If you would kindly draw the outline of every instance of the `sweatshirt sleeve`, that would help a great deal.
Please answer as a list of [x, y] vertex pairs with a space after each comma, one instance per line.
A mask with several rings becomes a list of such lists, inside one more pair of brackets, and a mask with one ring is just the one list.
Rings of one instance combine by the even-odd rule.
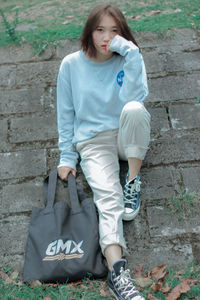
[[74, 108], [72, 99], [71, 88], [69, 81], [67, 77], [67, 73], [64, 67], [64, 65], [62, 62], [59, 72], [57, 82], [57, 111], [58, 127], [59, 139], [58, 144], [60, 152], [61, 150], [60, 157], [60, 161], [58, 167], [66, 166], [72, 168], [76, 171], [76, 166], [78, 158], [78, 153], [76, 152], [72, 143], [74, 132]]
[[121, 56], [125, 57], [123, 85], [122, 85], [119, 96], [124, 101], [136, 101], [143, 102], [146, 97], [147, 97], [148, 93], [147, 78], [146, 71], [143, 59], [138, 47], [131, 41], [129, 41], [122, 37], [118, 35], [114, 37], [111, 43], [110, 48], [111, 51], [119, 53]]

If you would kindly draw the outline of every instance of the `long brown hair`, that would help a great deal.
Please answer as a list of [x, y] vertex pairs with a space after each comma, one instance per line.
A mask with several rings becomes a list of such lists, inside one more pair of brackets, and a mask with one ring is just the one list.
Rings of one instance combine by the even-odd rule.
[[126, 39], [133, 42], [135, 45], [139, 47], [132, 34], [129, 27], [128, 26], [125, 18], [123, 14], [119, 8], [112, 4], [104, 4], [94, 8], [89, 15], [84, 28], [83, 31], [81, 38], [81, 46], [84, 52], [88, 54], [91, 58], [96, 56], [96, 51], [95, 47], [93, 43], [92, 36], [93, 31], [96, 29], [99, 23], [102, 16], [104, 15], [108, 15], [114, 18], [118, 26], [120, 31], [120, 35]]

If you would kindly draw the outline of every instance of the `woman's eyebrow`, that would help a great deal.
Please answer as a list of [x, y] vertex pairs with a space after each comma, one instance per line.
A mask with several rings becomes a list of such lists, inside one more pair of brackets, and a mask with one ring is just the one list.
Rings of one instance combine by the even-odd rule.
[[[97, 28], [104, 28], [106, 27], [102, 25], [98, 25]], [[113, 26], [110, 28], [116, 28], [117, 30], [118, 26]]]

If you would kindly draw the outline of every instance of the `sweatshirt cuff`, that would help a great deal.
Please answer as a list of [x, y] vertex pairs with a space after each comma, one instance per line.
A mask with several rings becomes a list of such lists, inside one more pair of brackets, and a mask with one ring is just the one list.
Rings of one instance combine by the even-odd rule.
[[71, 168], [76, 171], [76, 165], [74, 163], [70, 162], [66, 162], [62, 161], [64, 162], [60, 161], [57, 167], [58, 168], [62, 167], [66, 167]]
[[137, 50], [139, 53], [139, 48], [131, 41], [126, 40], [126, 39], [119, 35], [116, 35], [113, 39], [111, 43], [109, 48], [112, 52], [116, 52], [120, 54], [121, 56], [125, 56], [129, 51], [133, 50]]

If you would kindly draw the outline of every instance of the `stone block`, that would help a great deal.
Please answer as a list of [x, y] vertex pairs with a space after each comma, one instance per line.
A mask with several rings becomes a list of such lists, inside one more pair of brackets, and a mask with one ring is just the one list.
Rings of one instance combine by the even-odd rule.
[[186, 187], [191, 191], [200, 192], [200, 167], [189, 167], [185, 168], [181, 168], [181, 173], [183, 178], [183, 182], [185, 186]]
[[51, 61], [47, 62], [38, 62], [34, 63], [20, 64], [17, 66], [16, 75], [16, 85], [21, 86], [31, 86], [29, 85], [38, 86], [46, 86], [48, 82], [48, 84], [52, 84], [56, 85], [58, 71], [59, 69], [59, 62], [55, 61]]
[[155, 201], [159, 199], [167, 199], [171, 197], [174, 193], [174, 181], [172, 175], [171, 169], [167, 167], [156, 167], [158, 168], [145, 169], [145, 168], [141, 170], [142, 178], [141, 195], [141, 199], [146, 202], [146, 201], [151, 200]]
[[28, 216], [23, 216], [17, 215], [19, 216], [10, 216], [0, 221], [0, 225], [1, 245], [1, 254], [6, 255], [12, 255], [25, 253], [24, 252], [27, 238], [30, 219]]
[[164, 71], [165, 69], [165, 62], [166, 60], [165, 55], [158, 55], [160, 54], [156, 51], [154, 52], [144, 52], [143, 56], [146, 68], [146, 70], [148, 74], [155, 73], [159, 73]]
[[127, 256], [128, 261], [128, 265], [134, 275], [134, 273], [137, 265], [142, 264], [145, 272], [148, 272], [152, 270], [152, 268], [165, 264], [174, 270], [178, 268], [178, 269], [182, 269], [188, 264], [192, 262], [194, 258], [192, 250], [192, 246], [187, 242], [182, 245], [177, 239], [172, 243], [165, 241], [160, 240], [156, 243], [147, 243], [149, 244], [142, 247], [137, 247], [137, 243], [135, 243], [135, 251], [131, 252], [129, 256]]
[[196, 161], [200, 160], [199, 141], [195, 134], [189, 133], [184, 134], [180, 132], [179, 134], [175, 134], [175, 133], [171, 136], [165, 136], [163, 133], [163, 137], [159, 138], [156, 140], [151, 141], [150, 145], [150, 149], [148, 151], [143, 164], [152, 165], [178, 163], [191, 161]]
[[27, 116], [20, 118], [15, 118], [11, 120], [10, 135], [10, 142], [13, 143], [17, 143], [35, 141], [43, 141], [56, 138], [58, 137], [57, 131], [56, 112], [53, 113], [55, 114], [51, 114], [42, 116]]
[[7, 253], [0, 253], [0, 261], [3, 262], [3, 265], [7, 266], [12, 269], [11, 270], [17, 271], [21, 274], [19, 274], [20, 278], [23, 278], [20, 276], [22, 276], [24, 264], [24, 254], [14, 254], [10, 255]]
[[62, 59], [67, 55], [77, 51], [80, 49], [80, 41], [78, 40], [70, 41], [72, 40], [66, 40], [61, 42], [61, 46], [58, 46], [56, 49], [56, 56], [58, 59]]
[[58, 148], [54, 149], [49, 149], [47, 155], [47, 166], [48, 172], [49, 172], [56, 168], [59, 162], [60, 152]]
[[191, 71], [200, 70], [200, 49], [199, 51], [182, 53], [167, 53], [166, 58], [166, 65], [165, 69], [166, 71], [171, 73], [174, 72], [186, 72]]
[[7, 142], [8, 128], [7, 119], [2, 119], [4, 120], [0, 120], [0, 134], [1, 140], [0, 147], [0, 151], [5, 151], [9, 149], [8, 140]]
[[9, 46], [5, 48], [4, 47], [0, 47], [0, 52], [1, 62], [2, 64], [11, 63], [15, 63], [35, 61], [39, 61], [48, 60], [52, 57], [53, 53], [54, 52], [52, 48], [47, 48], [44, 52], [39, 55], [34, 55], [33, 51], [33, 47], [30, 45], [26, 44], [24, 45], [20, 45], [19, 47], [15, 46]]
[[151, 207], [147, 207], [147, 213], [149, 228], [150, 236], [153, 238], [165, 237], [170, 238], [174, 238], [188, 233], [191, 234], [199, 234], [200, 230], [200, 218], [197, 216], [186, 220], [182, 219], [179, 222], [178, 218], [178, 214], [174, 215], [169, 209], [169, 208], [161, 206], [155, 206]]
[[9, 184], [3, 187], [0, 193], [1, 198], [0, 199], [0, 210], [1, 214], [6, 214], [10, 213], [23, 212], [31, 211], [32, 207], [34, 206], [38, 207], [42, 207], [44, 205], [43, 196], [43, 180], [38, 178], [36, 179], [38, 180], [33, 180], [26, 182], [18, 184]]
[[0, 66], [0, 78], [1, 88], [12, 88], [16, 83], [16, 66], [12, 65], [2, 65], [4, 66]]
[[170, 105], [169, 109], [169, 113], [170, 119], [173, 129], [177, 130], [186, 129], [191, 129], [200, 128], [200, 121], [199, 123], [200, 117], [200, 104], [195, 103], [197, 104], [192, 104], [174, 105]]
[[44, 89], [40, 88], [36, 86], [32, 88], [27, 88], [23, 89], [0, 91], [0, 100], [1, 98], [0, 107], [0, 113], [3, 114], [26, 113], [27, 112], [38, 112], [42, 110], [43, 110], [44, 96]]
[[196, 99], [200, 94], [200, 75], [198, 74], [191, 74], [193, 75], [177, 76], [168, 76], [161, 78], [151, 78], [148, 80], [150, 93], [147, 99], [147, 102], [157, 102], [174, 101], [186, 99]]
[[186, 28], [182, 29], [172, 29], [170, 30], [161, 38], [159, 34], [154, 32], [145, 31], [143, 32], [139, 32], [134, 35], [140, 46], [143, 48], [161, 47], [161, 46], [165, 47], [165, 54], [166, 52], [166, 48], [167, 50], [171, 47], [173, 48], [178, 46], [182, 46], [182, 50], [189, 46], [191, 47], [191, 44], [196, 43], [199, 45], [199, 41], [198, 32], [193, 29]]
[[0, 171], [0, 179], [20, 178], [25, 177], [44, 175], [46, 174], [46, 151], [41, 149], [42, 150], [34, 150], [24, 151], [5, 153], [0, 153], [0, 160], [1, 164]]
[[167, 112], [165, 108], [149, 108], [148, 110], [151, 115], [151, 132], [157, 132], [157, 131], [161, 132], [165, 132], [169, 130], [170, 129], [168, 120], [168, 116]]

